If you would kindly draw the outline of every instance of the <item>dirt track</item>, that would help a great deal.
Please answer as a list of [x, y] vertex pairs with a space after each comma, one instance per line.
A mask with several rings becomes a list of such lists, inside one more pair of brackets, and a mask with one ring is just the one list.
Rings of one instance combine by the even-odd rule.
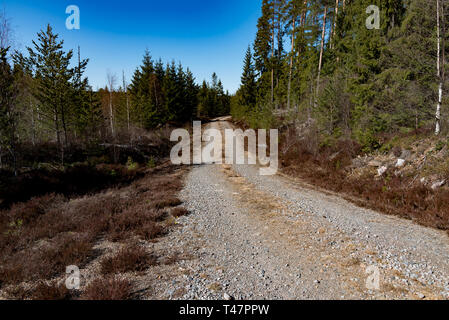
[[[192, 215], [178, 219], [179, 227], [155, 246], [177, 251], [188, 258], [169, 270], [163, 269], [155, 272], [155, 280], [158, 275], [171, 280], [159, 284], [155, 289], [157, 298], [222, 299], [225, 293], [238, 299], [449, 299], [449, 239], [445, 233], [422, 227], [411, 222], [360, 208], [334, 195], [309, 188], [301, 182], [280, 176], [259, 176], [258, 168], [253, 166], [202, 165], [194, 167], [188, 175], [185, 188], [181, 195]], [[216, 121], [208, 126], [221, 130], [232, 127], [228, 121]], [[378, 269], [380, 289], [371, 287], [376, 281], [370, 283]]]

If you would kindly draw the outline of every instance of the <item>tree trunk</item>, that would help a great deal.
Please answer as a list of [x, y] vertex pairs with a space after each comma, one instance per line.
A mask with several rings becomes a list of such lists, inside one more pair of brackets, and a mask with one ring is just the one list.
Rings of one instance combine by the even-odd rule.
[[129, 102], [129, 98], [127, 86], [125, 78], [124, 70], [122, 73], [123, 85], [123, 89], [125, 93], [126, 99], [127, 120], [127, 129], [129, 135], [130, 129], [130, 117]]
[[16, 127], [15, 120], [13, 120], [10, 141], [11, 146], [10, 150], [13, 160], [13, 166], [14, 174], [16, 177], [18, 176], [17, 163], [16, 136]]
[[32, 118], [32, 145], [35, 146], [36, 140], [36, 131], [35, 124], [34, 109], [33, 107], [31, 95], [30, 96], [30, 106]]
[[272, 49], [271, 62], [272, 66], [271, 75], [271, 103], [273, 106], [274, 102], [274, 53], [275, 35], [275, 29], [273, 24], [272, 35]]
[[294, 14], [293, 19], [292, 33], [291, 42], [291, 47], [290, 62], [289, 71], [288, 92], [287, 110], [290, 110], [291, 102], [291, 86], [292, 76], [293, 66], [294, 46], [295, 42], [296, 22], [296, 12], [295, 14], [296, 7], [294, 4], [292, 9]]
[[127, 123], [128, 135], [130, 131], [130, 117], [129, 100], [129, 96], [127, 91], [126, 93], [126, 97], [127, 113]]
[[68, 141], [67, 126], [65, 116], [65, 111], [63, 106], [61, 106], [61, 119], [62, 125], [64, 136], [64, 147], [67, 147], [68, 145]]
[[441, 131], [441, 109], [443, 93], [443, 79], [441, 69], [441, 47], [440, 24], [440, 7], [439, 0], [436, 0], [437, 6], [437, 74], [439, 81], [438, 100], [436, 113], [435, 117], [436, 121], [435, 130], [435, 135], [439, 135]]
[[320, 78], [322, 66], [325, 38], [326, 32], [326, 28], [327, 10], [328, 8], [326, 4], [324, 11], [323, 18], [322, 36], [321, 39], [321, 45], [318, 70], [317, 83], [316, 94], [315, 105], [316, 103], [317, 98], [318, 99], [320, 87]]
[[304, 7], [302, 11], [301, 19], [300, 24], [301, 22], [301, 26], [304, 26], [305, 23], [307, 10], [308, 0], [305, 0], [304, 3]]
[[333, 41], [335, 37], [336, 33], [337, 20], [338, 16], [339, 8], [339, 1], [341, 0], [336, 0], [335, 11], [334, 19], [333, 24], [331, 35], [331, 39], [330, 40], [331, 44], [331, 48], [333, 48]]
[[59, 146], [61, 145], [60, 131], [59, 126], [59, 121], [57, 108], [54, 108], [54, 119], [56, 134], [56, 139]]
[[112, 96], [112, 92], [110, 89], [109, 98], [109, 103], [110, 119], [111, 133], [114, 138], [115, 135], [114, 126], [113, 113]]

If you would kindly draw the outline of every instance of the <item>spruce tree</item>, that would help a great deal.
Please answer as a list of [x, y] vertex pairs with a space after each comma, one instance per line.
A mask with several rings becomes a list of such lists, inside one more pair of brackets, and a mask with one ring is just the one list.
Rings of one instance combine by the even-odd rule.
[[74, 69], [70, 68], [70, 61], [73, 55], [73, 51], [64, 52], [63, 47], [64, 40], [58, 41], [58, 35], [53, 33], [52, 27], [48, 25], [46, 31], [41, 31], [38, 35], [38, 41], [33, 41], [33, 48], [28, 48], [30, 66], [32, 66], [37, 83], [37, 89], [33, 92], [41, 104], [41, 112], [43, 113], [48, 124], [52, 123], [52, 130], [54, 131], [56, 140], [61, 147], [68, 144], [68, 132], [70, 117], [71, 81], [74, 75]]
[[15, 101], [17, 94], [14, 75], [12, 70], [7, 60], [7, 56], [9, 48], [0, 48], [0, 148], [8, 151], [12, 159], [15, 174], [17, 175], [17, 160], [16, 147], [17, 143], [16, 138], [17, 114], [15, 108]]
[[72, 105], [70, 117], [74, 127], [75, 134], [81, 137], [85, 140], [88, 141], [91, 134], [91, 129], [94, 124], [90, 121], [94, 118], [92, 114], [97, 112], [91, 108], [90, 89], [88, 78], [83, 76], [87, 67], [89, 60], [87, 59], [81, 60], [80, 48], [78, 46], [78, 59], [77, 64], [74, 70], [74, 76], [72, 80], [72, 88], [73, 90], [71, 99]]
[[186, 86], [185, 91], [185, 98], [186, 112], [186, 116], [188, 116], [188, 120], [196, 119], [198, 115], [198, 93], [199, 89], [195, 82], [195, 79], [192, 72], [187, 68], [185, 75], [185, 82]]
[[253, 110], [255, 108], [257, 96], [257, 91], [256, 78], [251, 49], [252, 48], [248, 47], [245, 57], [242, 77], [241, 78], [241, 85], [239, 91], [240, 100], [240, 104], [249, 110]]
[[273, 26], [271, 25], [271, 21], [273, 14], [273, 9], [272, 0], [263, 0], [262, 5], [262, 15], [258, 21], [256, 38], [254, 44], [254, 52], [255, 68], [257, 72], [259, 93], [258, 95], [261, 100], [267, 95], [267, 92], [270, 87], [271, 83], [269, 71], [271, 68], [271, 57], [274, 49], [273, 38]]

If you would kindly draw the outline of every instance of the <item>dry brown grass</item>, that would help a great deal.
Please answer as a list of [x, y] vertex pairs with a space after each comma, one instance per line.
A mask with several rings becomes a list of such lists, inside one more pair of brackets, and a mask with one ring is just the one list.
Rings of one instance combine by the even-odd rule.
[[28, 300], [69, 300], [75, 298], [77, 292], [71, 291], [67, 289], [64, 283], [48, 282], [39, 281], [33, 287], [25, 286], [16, 286], [10, 287], [5, 290], [7, 294], [9, 299]]
[[138, 272], [145, 271], [148, 267], [153, 266], [157, 264], [157, 258], [153, 254], [149, 254], [145, 249], [140, 246], [133, 244], [135, 245], [128, 245], [117, 253], [115, 256], [108, 258], [104, 259], [101, 263], [101, 273], [105, 275], [112, 274], [132, 272]]
[[445, 189], [435, 191], [426, 186], [414, 183], [412, 177], [406, 176], [396, 176], [391, 168], [381, 179], [371, 174], [355, 178], [349, 177], [346, 167], [351, 163], [351, 159], [357, 155], [359, 148], [354, 142], [342, 141], [332, 148], [323, 148], [315, 153], [311, 152], [299, 142], [295, 145], [289, 147], [288, 151], [282, 155], [283, 172], [294, 176], [298, 176], [314, 185], [347, 195], [348, 200], [352, 201], [359, 205], [390, 214], [413, 220], [423, 225], [449, 231], [449, 190]]
[[48, 284], [41, 282], [32, 291], [30, 296], [32, 300], [68, 300], [73, 298], [72, 293], [66, 288], [65, 284]]
[[176, 218], [183, 216], [185, 216], [189, 214], [189, 211], [187, 209], [179, 207], [180, 208], [175, 208], [171, 211], [171, 215]]
[[[137, 180], [130, 186], [76, 199], [69, 199], [60, 195], [53, 194], [31, 199], [24, 203], [15, 204], [8, 210], [0, 211], [0, 288], [8, 287], [12, 293], [11, 285], [18, 287], [24, 282], [40, 283], [44, 280], [50, 280], [64, 275], [66, 266], [76, 265], [81, 268], [102, 253], [92, 249], [99, 240], [108, 240], [119, 242], [135, 238], [150, 242], [169, 231], [165, 219], [170, 217], [164, 208], [181, 202], [175, 197], [182, 187], [184, 171], [168, 164], [152, 170], [148, 170], [144, 178]], [[142, 271], [156, 263], [154, 255], [145, 253], [138, 247], [130, 247], [110, 259], [102, 262], [102, 271], [106, 274], [133, 271]], [[37, 297], [42, 298], [63, 296], [52, 286], [48, 287], [40, 286], [37, 292], [18, 290], [13, 296], [20, 299], [22, 294], [29, 298]], [[107, 297], [111, 296], [120, 298], [118, 291], [126, 290], [124, 285], [109, 279], [118, 288], [106, 293]], [[97, 282], [90, 290], [89, 294], [94, 297], [101, 295], [94, 290], [104, 283]]]
[[110, 300], [114, 301], [123, 300], [130, 300], [132, 292], [132, 287], [131, 283], [127, 280], [117, 279], [119, 278], [109, 277], [111, 278], [97, 279], [90, 283], [82, 295], [80, 299], [83, 300], [103, 300], [101, 301]]
[[164, 209], [170, 207], [175, 207], [182, 204], [182, 202], [180, 199], [176, 198], [173, 197], [173, 198], [164, 199], [157, 202], [153, 205], [158, 209]]
[[128, 185], [137, 179], [143, 176], [143, 171], [135, 170], [128, 170], [124, 165], [116, 165], [104, 164], [95, 166], [89, 165], [78, 165], [65, 169], [41, 169], [33, 170], [23, 173], [17, 177], [5, 175], [0, 175], [0, 209], [6, 209], [16, 203], [27, 201], [34, 197], [41, 197], [47, 194], [55, 193], [70, 197], [79, 196], [98, 192], [112, 186], [124, 186]]

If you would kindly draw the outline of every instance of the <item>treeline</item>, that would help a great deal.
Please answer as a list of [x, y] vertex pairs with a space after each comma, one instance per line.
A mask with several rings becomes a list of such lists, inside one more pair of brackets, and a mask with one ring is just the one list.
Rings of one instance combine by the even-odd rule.
[[[281, 115], [306, 125], [315, 126], [321, 138], [342, 137], [356, 139], [367, 151], [380, 147], [382, 135], [432, 126], [437, 134], [448, 128], [445, 88], [447, 83], [445, 75], [447, 40], [448, 34], [445, 26], [447, 1], [439, 0], [263, 0], [262, 11], [254, 44], [246, 53], [241, 86], [232, 103], [232, 115], [245, 120], [255, 126], [269, 126]], [[380, 9], [379, 29], [377, 29], [374, 12], [366, 9], [373, 5]]]
[[129, 139], [134, 133], [157, 128], [169, 123], [179, 126], [193, 119], [219, 116], [229, 113], [230, 97], [224, 92], [222, 84], [214, 72], [211, 83], [204, 82], [201, 86], [197, 85], [191, 71], [173, 63], [164, 65], [161, 60], [154, 62], [148, 52], [145, 53], [142, 64], [134, 73], [131, 83], [127, 83], [124, 75], [119, 81], [115, 74], [107, 73], [107, 87], [94, 91], [85, 74], [89, 60], [81, 58], [80, 47], [76, 53], [64, 50], [62, 41], [50, 26], [38, 33], [37, 38], [25, 53], [10, 50], [6, 36], [10, 31], [7, 21], [2, 20], [0, 34], [1, 41], [0, 54], [0, 169], [6, 165], [17, 168], [18, 160], [25, 149], [23, 146], [38, 146], [44, 143], [56, 144], [60, 153], [60, 160], [64, 164], [64, 151], [75, 145], [97, 145], [103, 142], [117, 142]]

